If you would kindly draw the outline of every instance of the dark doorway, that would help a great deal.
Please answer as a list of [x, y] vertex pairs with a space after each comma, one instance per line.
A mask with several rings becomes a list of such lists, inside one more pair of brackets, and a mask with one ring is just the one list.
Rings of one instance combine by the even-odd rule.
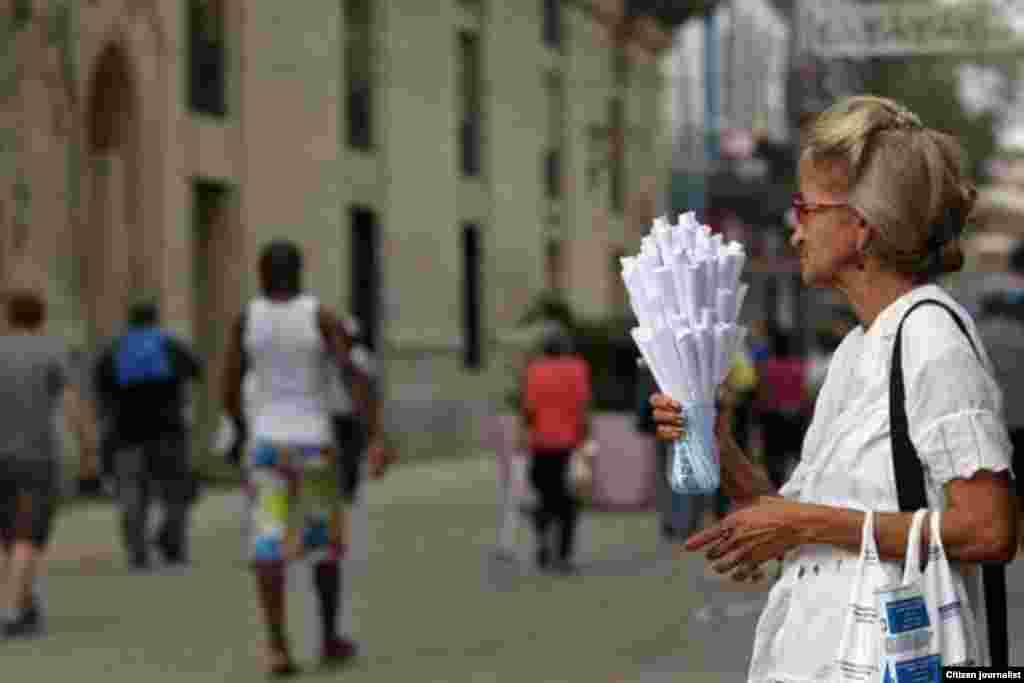
[[209, 443], [209, 437], [216, 428], [216, 419], [219, 413], [216, 391], [220, 383], [222, 364], [229, 326], [225, 321], [232, 319], [237, 303], [231, 289], [234, 279], [230, 264], [235, 255], [232, 231], [232, 192], [229, 185], [214, 180], [195, 179], [192, 186], [193, 274], [193, 343], [195, 351], [207, 364], [201, 381], [192, 393], [195, 447]]
[[462, 290], [464, 361], [464, 368], [478, 370], [482, 365], [481, 272], [481, 255], [482, 251], [479, 226], [472, 224], [465, 224], [462, 229], [462, 240], [463, 275]]
[[380, 317], [379, 312], [380, 289], [379, 228], [376, 214], [373, 210], [363, 207], [353, 207], [350, 211], [351, 235], [351, 267], [350, 308], [352, 313], [360, 322], [364, 331], [365, 342], [370, 349], [376, 350], [379, 338]]

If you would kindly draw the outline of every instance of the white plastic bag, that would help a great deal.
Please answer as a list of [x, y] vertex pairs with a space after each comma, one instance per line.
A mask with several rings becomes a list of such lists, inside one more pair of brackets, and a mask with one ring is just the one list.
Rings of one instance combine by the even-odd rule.
[[567, 480], [568, 488], [579, 501], [589, 501], [592, 497], [594, 485], [594, 463], [599, 447], [596, 441], [589, 439], [572, 453], [567, 474]]
[[884, 682], [939, 683], [940, 658], [933, 614], [934, 610], [930, 610], [920, 567], [921, 533], [927, 510], [915, 511], [907, 543], [902, 581], [883, 587], [876, 591], [879, 615], [880, 634], [882, 639], [881, 658]]
[[891, 583], [890, 578], [880, 560], [874, 535], [873, 511], [867, 511], [862, 529], [862, 540], [856, 576], [848, 604], [832, 679], [833, 683], [854, 683], [875, 682], [880, 680], [881, 642], [876, 595], [876, 590]]
[[969, 602], [962, 577], [952, 571], [941, 540], [941, 511], [931, 511], [931, 531], [929, 547], [929, 561], [922, 578], [930, 620], [935, 630], [937, 649], [941, 654], [942, 666], [970, 666], [980, 664], [982, 660], [981, 643], [972, 606]]

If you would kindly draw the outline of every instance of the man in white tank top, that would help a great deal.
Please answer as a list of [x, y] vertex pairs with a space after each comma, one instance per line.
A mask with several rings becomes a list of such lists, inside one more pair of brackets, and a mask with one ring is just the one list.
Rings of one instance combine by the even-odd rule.
[[[229, 342], [224, 404], [240, 438], [248, 439], [246, 463], [252, 506], [250, 557], [268, 630], [269, 670], [274, 675], [296, 674], [285, 627], [285, 579], [287, 563], [302, 558], [311, 563], [323, 627], [322, 660], [327, 665], [343, 663], [356, 654], [355, 643], [337, 633], [336, 625], [341, 599], [340, 558], [344, 552], [346, 522], [339, 485], [338, 458], [331, 426], [328, 391], [332, 374], [349, 368], [348, 346], [335, 315], [312, 296], [301, 292], [302, 259], [297, 245], [287, 241], [275, 241], [264, 247], [259, 262], [262, 296], [253, 299], [236, 322]], [[345, 372], [356, 412], [364, 419], [373, 451], [383, 451], [379, 412], [369, 397], [369, 387], [362, 373]], [[243, 411], [242, 384], [247, 373], [254, 385], [249, 416]]]

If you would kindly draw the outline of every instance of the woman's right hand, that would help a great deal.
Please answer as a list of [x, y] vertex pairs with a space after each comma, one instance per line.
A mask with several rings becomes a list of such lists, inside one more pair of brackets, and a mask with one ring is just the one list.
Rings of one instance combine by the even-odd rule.
[[[682, 438], [685, 434], [686, 424], [681, 405], [666, 394], [657, 393], [651, 396], [650, 402], [653, 408], [653, 418], [656, 425], [656, 432], [657, 438], [667, 441], [673, 441]], [[728, 389], [723, 386], [720, 390], [716, 404], [716, 423], [715, 427], [716, 437], [720, 448], [739, 448], [732, 431], [734, 407], [735, 402]]]
[[673, 441], [682, 438], [685, 432], [685, 419], [682, 412], [682, 406], [665, 394], [658, 393], [651, 395], [650, 402], [653, 408], [653, 419], [655, 423], [657, 438], [667, 441]]

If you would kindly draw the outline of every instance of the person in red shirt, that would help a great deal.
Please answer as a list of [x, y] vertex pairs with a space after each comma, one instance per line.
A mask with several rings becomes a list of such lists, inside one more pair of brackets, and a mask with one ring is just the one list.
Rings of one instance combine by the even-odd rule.
[[[560, 330], [548, 332], [545, 336], [542, 354], [529, 363], [526, 370], [523, 398], [523, 418], [532, 455], [529, 474], [531, 483], [538, 494], [539, 504], [534, 516], [538, 544], [537, 561], [541, 569], [553, 568], [561, 573], [572, 573], [574, 569], [571, 560], [579, 508], [578, 502], [568, 488], [567, 477], [572, 452], [584, 443], [589, 434], [591, 389], [589, 364], [581, 357], [574, 354], [568, 336]], [[553, 557], [549, 531], [553, 522], [557, 522], [560, 527], [557, 557]]]
[[797, 341], [795, 335], [778, 330], [774, 335], [774, 348], [771, 356], [760, 364], [759, 371], [761, 378], [758, 402], [764, 445], [764, 464], [774, 485], [778, 488], [784, 483], [792, 464], [799, 459], [808, 415], [808, 398], [806, 392], [807, 361], [796, 351]]

